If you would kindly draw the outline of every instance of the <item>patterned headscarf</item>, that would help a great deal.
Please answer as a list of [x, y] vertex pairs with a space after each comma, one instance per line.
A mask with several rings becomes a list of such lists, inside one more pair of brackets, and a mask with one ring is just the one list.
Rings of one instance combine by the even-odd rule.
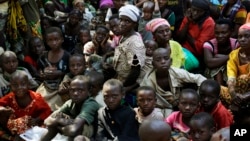
[[151, 33], [155, 32], [155, 31], [158, 27], [162, 25], [166, 25], [170, 27], [170, 26], [169, 22], [165, 19], [161, 18], [156, 18], [152, 20], [146, 24], [146, 30], [153, 32]]

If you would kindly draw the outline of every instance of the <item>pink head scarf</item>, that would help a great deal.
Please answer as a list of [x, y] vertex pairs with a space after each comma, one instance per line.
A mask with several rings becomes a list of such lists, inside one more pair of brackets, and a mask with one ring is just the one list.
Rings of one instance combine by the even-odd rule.
[[153, 32], [155, 32], [155, 31], [158, 27], [162, 25], [166, 25], [170, 27], [170, 26], [169, 22], [165, 19], [161, 18], [156, 18], [152, 20], [146, 24], [146, 30]]
[[241, 25], [239, 29], [245, 29], [250, 30], [250, 23], [245, 23], [247, 24], [243, 24], [242, 27]]
[[99, 7], [102, 8], [112, 8], [113, 6], [113, 1], [111, 0], [101, 0], [100, 3]]

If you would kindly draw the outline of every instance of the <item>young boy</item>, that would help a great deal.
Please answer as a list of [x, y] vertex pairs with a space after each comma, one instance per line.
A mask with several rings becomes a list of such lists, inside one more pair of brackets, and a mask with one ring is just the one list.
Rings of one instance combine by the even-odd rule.
[[191, 118], [190, 123], [190, 134], [192, 141], [210, 141], [210, 139], [212, 136], [212, 135], [216, 130], [215, 123], [213, 118], [209, 113], [203, 112], [201, 112], [196, 114]]
[[171, 128], [168, 124], [161, 120], [144, 120], [140, 126], [139, 131], [140, 141], [171, 141]]
[[156, 102], [156, 95], [154, 89], [148, 86], [142, 86], [137, 89], [137, 102], [138, 108], [134, 108], [134, 110], [136, 113], [136, 118], [139, 123], [141, 123], [145, 120], [150, 120], [155, 119], [162, 120], [164, 119], [163, 114], [162, 114], [160, 109], [159, 108], [155, 108]]
[[27, 69], [22, 67], [18, 67], [18, 61], [17, 57], [15, 53], [11, 51], [5, 51], [0, 57], [1, 62], [0, 63], [2, 70], [2, 72], [0, 74], [0, 97], [4, 96], [5, 95], [10, 92], [10, 82], [9, 82], [11, 75], [15, 72], [26, 72], [28, 77], [30, 87], [32, 90], [37, 88], [38, 87], [38, 83], [33, 79], [31, 75]]
[[222, 128], [230, 126], [233, 122], [233, 117], [231, 113], [224, 107], [220, 101], [220, 86], [218, 82], [214, 80], [205, 80], [201, 85], [199, 91], [201, 103], [201, 110], [199, 111], [202, 111], [210, 113], [213, 117], [215, 121], [217, 129], [218, 130]]
[[74, 54], [70, 56], [69, 61], [69, 66], [70, 72], [65, 75], [61, 83], [60, 82], [58, 93], [61, 97], [63, 102], [65, 102], [70, 99], [69, 92], [69, 88], [70, 82], [72, 78], [78, 75], [83, 75], [87, 72], [84, 70], [86, 69], [84, 56], [81, 54]]
[[88, 73], [88, 75], [90, 79], [91, 91], [90, 89], [91, 98], [92, 96], [101, 107], [107, 106], [106, 105], [103, 98], [102, 92], [101, 92], [103, 84], [104, 84], [104, 78], [103, 74], [95, 71], [92, 71]]
[[152, 40], [153, 38], [152, 33], [148, 31], [145, 30], [145, 27], [147, 23], [151, 20], [155, 18], [160, 18], [161, 16], [160, 10], [159, 9], [158, 0], [154, 0], [154, 2], [150, 1], [145, 1], [143, 4], [142, 11], [143, 15], [139, 22], [139, 25], [138, 30], [141, 35], [143, 39], [143, 41], [148, 40]]
[[130, 107], [123, 105], [121, 105], [122, 98], [124, 97], [123, 86], [121, 82], [119, 80], [115, 79], [111, 79], [109, 80], [108, 80], [104, 83], [102, 93], [103, 93], [104, 101], [105, 102], [107, 106], [100, 109], [99, 108], [98, 115], [98, 128], [96, 140], [98, 141], [109, 140], [115, 140], [138, 141], [138, 123], [135, 119], [135, 112]]
[[189, 139], [189, 137], [188, 133], [190, 129], [189, 125], [190, 120], [195, 113], [196, 113], [198, 108], [199, 108], [199, 96], [197, 92], [195, 90], [191, 89], [184, 89], [180, 94], [178, 105], [179, 111], [176, 111], [172, 113], [166, 118], [165, 122], [169, 124], [171, 127], [173, 132], [172, 133], [172, 138], [174, 141], [177, 140], [182, 137], [188, 139]]
[[91, 125], [93, 124], [96, 113], [99, 108], [98, 104], [94, 99], [89, 97], [90, 84], [89, 80], [86, 76], [80, 75], [79, 75], [75, 77], [71, 80], [69, 92], [70, 96], [71, 99], [64, 103], [62, 107], [61, 107], [45, 120], [45, 124], [48, 128], [48, 132], [42, 137], [41, 141], [46, 141], [50, 140], [55, 137], [57, 133], [60, 133], [72, 139], [78, 135], [85, 135], [89, 137], [93, 136], [93, 130]]
[[195, 83], [198, 87], [206, 78], [199, 74], [193, 74], [183, 69], [182, 69], [171, 67], [172, 60], [170, 57], [171, 52], [170, 48], [166, 49], [167, 48], [159, 48], [154, 51], [153, 56], [153, 61], [152, 63], [154, 67], [155, 68], [148, 73], [147, 73], [141, 83], [140, 86], [150, 86], [154, 89], [155, 89], [157, 96], [157, 102], [156, 107], [161, 108], [161, 109], [163, 113], [164, 117], [167, 117], [172, 111], [174, 107], [177, 107], [177, 100], [178, 100], [181, 89], [185, 83]]
[[3, 136], [5, 132], [5, 131], [1, 129], [7, 128], [12, 133], [9, 137], [11, 138], [16, 135], [18, 135], [24, 132], [33, 126], [39, 126], [43, 125], [43, 121], [51, 114], [51, 110], [47, 103], [45, 101], [41, 96], [40, 94], [34, 92], [29, 89], [29, 82], [27, 73], [23, 71], [15, 71], [11, 76], [10, 81], [10, 85], [12, 92], [11, 92], [0, 99], [0, 130], [1, 134], [0, 135], [0, 140], [8, 136]]

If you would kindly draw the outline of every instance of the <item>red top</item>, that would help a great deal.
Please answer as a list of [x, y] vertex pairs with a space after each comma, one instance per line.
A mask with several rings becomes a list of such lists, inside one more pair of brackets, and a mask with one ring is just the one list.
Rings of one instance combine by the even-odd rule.
[[[215, 24], [214, 20], [210, 17], [208, 17], [203, 23], [201, 27], [196, 23], [191, 22], [189, 25], [188, 29], [188, 33], [194, 40], [195, 48], [194, 48], [186, 41], [181, 45], [186, 48], [190, 51], [196, 56], [202, 57], [203, 53], [203, 45], [205, 42], [214, 38], [214, 28]], [[184, 17], [183, 21], [182, 22], [179, 30], [183, 30], [181, 29], [186, 25], [188, 21], [187, 17]]]
[[24, 62], [26, 62], [31, 65], [35, 68], [37, 69], [38, 67], [37, 61], [33, 59], [29, 56], [25, 56], [24, 58]]
[[14, 114], [16, 117], [17, 118], [22, 117], [26, 115], [30, 116], [34, 118], [40, 117], [43, 121], [44, 120], [51, 114], [51, 110], [47, 103], [45, 101], [40, 94], [36, 93], [32, 91], [29, 91], [29, 93], [32, 99], [31, 103], [28, 106], [24, 108], [19, 107], [19, 106], [16, 101], [15, 96], [16, 95], [12, 92], [11, 92], [0, 99], [0, 106], [4, 106], [5, 107], [7, 106], [13, 109], [14, 110]]

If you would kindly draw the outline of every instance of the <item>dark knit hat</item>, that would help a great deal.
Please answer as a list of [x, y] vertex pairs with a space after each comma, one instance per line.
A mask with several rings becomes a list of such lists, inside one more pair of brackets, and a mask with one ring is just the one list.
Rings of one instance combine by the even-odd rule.
[[209, 10], [209, 2], [206, 0], [192, 0], [192, 6], [202, 9], [206, 11]]

